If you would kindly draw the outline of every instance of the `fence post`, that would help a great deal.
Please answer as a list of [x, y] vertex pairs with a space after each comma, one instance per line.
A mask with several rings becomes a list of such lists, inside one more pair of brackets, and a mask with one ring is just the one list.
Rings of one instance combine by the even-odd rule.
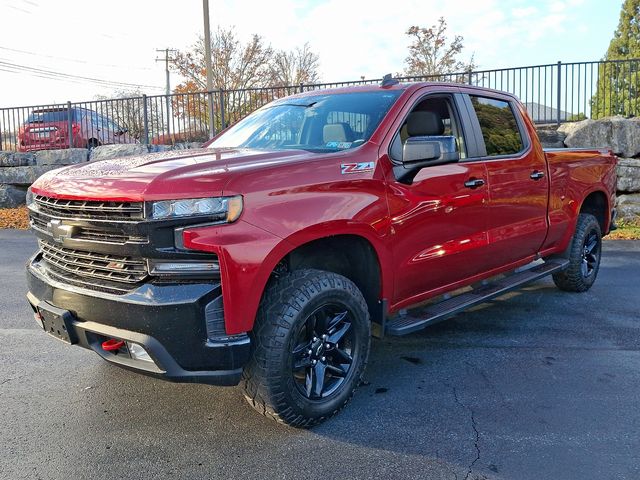
[[561, 125], [561, 88], [562, 74], [561, 70], [562, 62], [558, 60], [557, 66], [558, 70], [557, 75], [557, 125]]
[[208, 91], [207, 95], [209, 111], [209, 139], [213, 138], [215, 135], [215, 125], [214, 108], [213, 91]]
[[142, 97], [143, 101], [143, 143], [147, 146], [149, 143], [149, 129], [148, 118], [147, 99], [147, 95], [143, 93]]
[[69, 101], [67, 102], [68, 122], [68, 134], [69, 148], [73, 148], [73, 113], [71, 109], [71, 102]]
[[302, 82], [300, 82], [299, 87], [299, 93], [303, 93], [304, 91], [304, 86]]
[[468, 84], [471, 85], [472, 85], [472, 77], [473, 71], [471, 70], [469, 70], [468, 75]]
[[221, 131], [225, 129], [225, 103], [224, 98], [225, 90], [221, 88], [220, 91], [220, 106], [219, 111], [220, 109], [221, 125]]
[[166, 113], [167, 117], [166, 124], [167, 136], [170, 140], [171, 138], [171, 104], [170, 93], [165, 94], [166, 103]]

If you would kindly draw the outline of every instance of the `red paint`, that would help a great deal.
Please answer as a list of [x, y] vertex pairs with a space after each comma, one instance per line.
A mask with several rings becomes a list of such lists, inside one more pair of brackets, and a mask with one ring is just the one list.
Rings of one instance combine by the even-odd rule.
[[[185, 248], [216, 253], [220, 258], [227, 334], [250, 331], [266, 284], [275, 266], [290, 252], [307, 242], [334, 235], [355, 235], [366, 239], [376, 252], [382, 276], [380, 298], [388, 299], [390, 313], [428, 298], [531, 262], [537, 256], [562, 252], [568, 245], [582, 202], [592, 191], [605, 193], [608, 212], [615, 202], [615, 156], [598, 150], [543, 153], [534, 128], [518, 103], [531, 144], [516, 158], [470, 161], [423, 168], [410, 186], [396, 181], [388, 154], [389, 143], [416, 99], [429, 92], [483, 92], [490, 97], [498, 93], [463, 86], [428, 84], [391, 87], [405, 89], [369, 141], [356, 149], [327, 154], [315, 154], [301, 151], [199, 150], [150, 155], [138, 158], [93, 163], [49, 173], [35, 183], [33, 192], [64, 198], [127, 200], [134, 201], [242, 194], [245, 208], [239, 220], [232, 224], [193, 228], [184, 231]], [[374, 171], [358, 171], [352, 167], [345, 176], [342, 166], [374, 162]], [[475, 189], [465, 188], [464, 183], [473, 178], [485, 180], [485, 185]], [[539, 182], [529, 178], [534, 170], [546, 174]], [[375, 90], [376, 85], [346, 89]]]
[[103, 342], [102, 342], [101, 346], [103, 350], [108, 351], [116, 351], [123, 347], [124, 347], [125, 343], [124, 341], [115, 339], [110, 339]]

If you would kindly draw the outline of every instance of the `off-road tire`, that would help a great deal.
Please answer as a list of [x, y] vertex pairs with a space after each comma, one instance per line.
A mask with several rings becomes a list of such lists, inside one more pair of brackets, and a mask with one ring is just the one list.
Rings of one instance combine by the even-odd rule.
[[[306, 269], [285, 274], [271, 282], [264, 294], [251, 335], [252, 345], [252, 356], [243, 373], [242, 383], [246, 400], [260, 413], [278, 422], [301, 428], [309, 428], [335, 415], [349, 402], [361, 380], [367, 362], [370, 346], [370, 320], [367, 305], [361, 292], [352, 281], [338, 274], [318, 270]], [[354, 332], [349, 334], [355, 339], [352, 355], [352, 363], [339, 388], [325, 398], [317, 399], [306, 398], [296, 385], [292, 370], [295, 346], [300, 332], [312, 313], [328, 304], [344, 306], [349, 312], [349, 322]]]
[[[553, 280], [557, 287], [562, 290], [572, 292], [586, 292], [594, 283], [598, 273], [600, 263], [602, 247], [602, 235], [599, 223], [595, 217], [590, 214], [583, 213], [579, 215], [576, 228], [568, 254], [569, 266], [563, 271], [553, 274]], [[587, 268], [588, 274], [585, 274], [585, 252], [589, 245], [595, 239], [596, 242], [595, 249], [589, 257], [591, 266]]]
[[91, 151], [92, 150], [97, 147], [101, 145], [99, 141], [100, 140], [94, 139], [96, 138], [92, 138], [87, 141], [87, 149]]

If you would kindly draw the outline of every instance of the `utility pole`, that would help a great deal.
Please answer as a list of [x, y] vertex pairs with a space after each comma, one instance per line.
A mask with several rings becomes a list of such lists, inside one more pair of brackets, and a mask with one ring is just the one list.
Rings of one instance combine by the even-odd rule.
[[166, 48], [164, 49], [156, 49], [156, 52], [160, 53], [164, 53], [164, 58], [156, 58], [155, 60], [156, 62], [161, 61], [165, 61], [166, 85], [165, 100], [167, 115], [167, 120], [166, 124], [167, 134], [170, 138], [171, 133], [170, 128], [172, 116], [171, 107], [171, 101], [170, 97], [171, 93], [170, 82], [170, 77], [169, 62], [171, 61], [170, 56], [171, 53], [175, 53], [177, 50]]
[[[211, 50], [210, 22], [209, 13], [209, 0], [203, 0], [204, 31], [205, 51], [206, 79], [207, 86], [208, 110], [210, 112], [209, 129], [210, 138], [212, 138], [214, 134], [214, 119], [212, 114], [213, 110], [213, 95], [212, 97], [213, 83], [212, 61]], [[224, 119], [221, 119], [221, 124], [224, 125]]]

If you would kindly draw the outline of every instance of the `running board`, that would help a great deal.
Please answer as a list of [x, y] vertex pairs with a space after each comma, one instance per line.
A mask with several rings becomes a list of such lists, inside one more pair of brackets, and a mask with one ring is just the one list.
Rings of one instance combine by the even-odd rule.
[[565, 269], [570, 261], [563, 259], [554, 259], [533, 267], [527, 270], [521, 271], [500, 279], [495, 282], [480, 286], [472, 291], [458, 295], [434, 304], [412, 311], [405, 315], [400, 315], [386, 321], [384, 332], [389, 335], [397, 336], [409, 334], [449, 318], [458, 313], [511, 291], [556, 272]]

